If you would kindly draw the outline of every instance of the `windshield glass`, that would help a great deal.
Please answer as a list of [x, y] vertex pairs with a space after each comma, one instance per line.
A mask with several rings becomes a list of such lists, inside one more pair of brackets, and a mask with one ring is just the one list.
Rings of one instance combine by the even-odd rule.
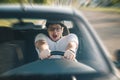
[[[28, 19], [30, 18], [16, 19], [12, 18], [8, 19], [7, 18], [5, 19], [1, 18], [3, 19], [0, 19], [0, 29], [4, 27], [9, 27], [12, 29], [13, 35], [12, 37], [10, 36], [11, 32], [10, 34], [5, 32], [3, 35], [2, 31], [4, 30], [1, 31], [1, 35], [4, 36], [4, 35], [7, 37], [7, 41], [6, 42], [6, 38], [2, 40], [1, 41], [0, 47], [2, 47], [0, 51], [2, 52], [0, 52], [2, 59], [0, 65], [1, 65], [0, 72], [3, 73], [13, 69], [21, 67], [27, 64], [35, 61], [38, 60], [38, 54], [35, 48], [34, 44], [34, 40], [36, 35], [41, 32], [46, 34], [46, 25], [47, 19]], [[103, 73], [106, 69], [107, 71], [106, 62], [104, 62], [104, 58], [102, 57], [101, 52], [100, 52], [98, 47], [95, 42], [91, 36], [90, 32], [86, 29], [86, 25], [80, 21], [78, 20], [72, 20], [68, 19], [70, 20], [62, 20], [61, 22], [68, 28], [69, 32], [77, 35], [79, 44], [78, 47], [77, 51], [76, 56], [77, 61], [81, 64], [81, 63], [89, 67], [93, 70], [98, 71], [103, 71]], [[16, 47], [12, 45], [12, 47], [10, 44], [18, 45]], [[6, 56], [7, 54], [8, 52], [10, 55], [11, 56]], [[44, 65], [45, 67], [49, 62], [49, 61]], [[39, 63], [37, 62], [33, 63], [35, 64], [35, 65]], [[42, 63], [38, 66], [40, 66], [44, 63]], [[51, 64], [52, 67], [55, 64]], [[25, 67], [29, 67], [28, 65]], [[43, 66], [41, 69], [44, 68]], [[10, 38], [10, 40], [8, 39], [9, 38]], [[8, 63], [10, 64], [5, 64]], [[59, 68], [58, 71], [59, 73]], [[68, 72], [69, 73], [72, 71]], [[12, 41], [12, 43], [10, 42]], [[4, 44], [5, 42], [5, 46]], [[9, 42], [9, 45], [8, 43]], [[66, 64], [67, 66], [67, 63]], [[103, 65], [100, 65], [101, 64]], [[43, 72], [44, 74], [44, 71]], [[11, 39], [12, 38], [12, 40]]]

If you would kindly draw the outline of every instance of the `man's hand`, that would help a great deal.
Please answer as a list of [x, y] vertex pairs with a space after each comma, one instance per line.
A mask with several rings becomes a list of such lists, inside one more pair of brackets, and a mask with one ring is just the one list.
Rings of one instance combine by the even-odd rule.
[[64, 54], [64, 58], [71, 60], [74, 60], [75, 58], [75, 53], [74, 52], [70, 50], [66, 50]]
[[41, 52], [39, 55], [40, 59], [43, 59], [51, 57], [50, 56], [50, 50], [48, 49], [46, 49], [42, 51]]

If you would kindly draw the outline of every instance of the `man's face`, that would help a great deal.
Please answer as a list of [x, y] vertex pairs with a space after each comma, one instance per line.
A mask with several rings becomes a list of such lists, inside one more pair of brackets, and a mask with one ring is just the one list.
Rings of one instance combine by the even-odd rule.
[[48, 28], [48, 33], [50, 38], [54, 41], [56, 41], [60, 39], [62, 35], [63, 31], [63, 27], [59, 24], [51, 24], [53, 25], [49, 25]]

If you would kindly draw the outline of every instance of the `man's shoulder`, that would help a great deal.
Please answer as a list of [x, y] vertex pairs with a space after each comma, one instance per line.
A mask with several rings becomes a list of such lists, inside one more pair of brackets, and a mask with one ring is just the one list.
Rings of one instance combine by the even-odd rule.
[[35, 42], [39, 40], [45, 40], [49, 37], [48, 36], [42, 33], [41, 33], [37, 34], [37, 36], [35, 38]]
[[43, 33], [39, 33], [38, 35], [37, 33], [37, 36], [42, 37], [49, 37], [47, 35]]
[[39, 33], [39, 34], [36, 35], [42, 35], [47, 36], [43, 33]]
[[71, 33], [66, 36], [68, 37], [77, 37], [77, 35], [73, 33]]

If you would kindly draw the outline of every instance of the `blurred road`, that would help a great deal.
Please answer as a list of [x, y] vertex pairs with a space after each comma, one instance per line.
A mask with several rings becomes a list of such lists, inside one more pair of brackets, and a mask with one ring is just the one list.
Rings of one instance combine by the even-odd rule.
[[110, 12], [112, 13], [108, 12], [110, 13], [106, 12], [102, 12], [92, 11], [82, 11], [85, 16], [88, 20], [93, 26], [97, 32], [100, 37], [103, 41], [104, 44], [110, 53], [112, 54], [114, 53], [116, 49], [120, 49], [120, 13], [116, 13]]

